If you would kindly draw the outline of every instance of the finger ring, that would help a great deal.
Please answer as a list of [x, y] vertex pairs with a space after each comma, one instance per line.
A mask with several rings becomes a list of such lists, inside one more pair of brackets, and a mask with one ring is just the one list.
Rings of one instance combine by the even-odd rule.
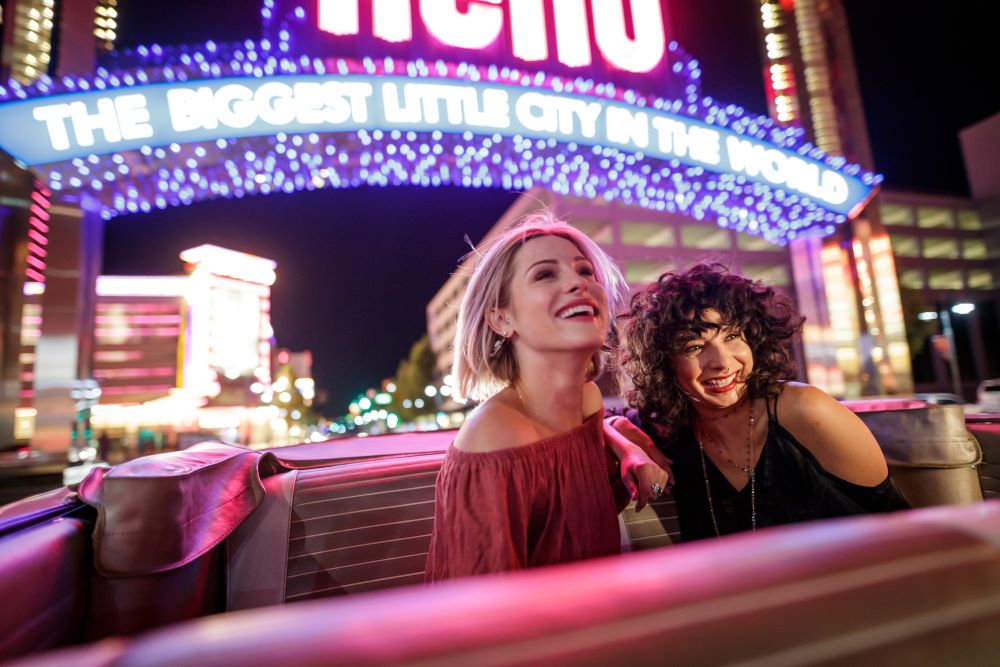
[[651, 486], [651, 491], [654, 498], [659, 498], [663, 492], [663, 488], [658, 482], [654, 482]]

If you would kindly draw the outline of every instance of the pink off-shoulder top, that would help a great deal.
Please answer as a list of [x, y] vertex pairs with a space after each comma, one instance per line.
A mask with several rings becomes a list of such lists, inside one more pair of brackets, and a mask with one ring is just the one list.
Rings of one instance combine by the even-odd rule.
[[614, 465], [603, 443], [602, 416], [599, 412], [574, 429], [522, 446], [476, 454], [449, 447], [437, 480], [435, 518], [425, 575], [427, 581], [542, 566], [620, 553], [619, 523], [609, 475]]

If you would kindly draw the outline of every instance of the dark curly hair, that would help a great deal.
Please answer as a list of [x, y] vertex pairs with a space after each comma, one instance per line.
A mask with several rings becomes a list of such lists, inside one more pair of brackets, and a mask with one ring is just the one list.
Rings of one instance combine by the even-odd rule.
[[[672, 358], [688, 340], [699, 337], [703, 332], [734, 324], [739, 326], [753, 354], [753, 370], [746, 383], [752, 398], [776, 395], [779, 381], [792, 377], [795, 367], [791, 344], [794, 336], [801, 331], [804, 318], [797, 313], [790, 300], [759, 282], [730, 273], [724, 265], [700, 263], [682, 272], [667, 272], [660, 279], [632, 296], [628, 312], [619, 317], [618, 369], [624, 387], [630, 386], [625, 398], [666, 437], [689, 416], [690, 404], [673, 373]], [[715, 309], [722, 317], [718, 324], [701, 319], [707, 309]]]

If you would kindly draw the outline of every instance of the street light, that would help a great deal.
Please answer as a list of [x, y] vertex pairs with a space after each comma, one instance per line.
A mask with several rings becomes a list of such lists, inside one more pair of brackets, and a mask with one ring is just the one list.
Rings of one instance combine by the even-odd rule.
[[951, 313], [958, 315], [966, 315], [974, 311], [975, 307], [974, 304], [964, 302], [953, 305], [950, 309], [950, 314], [948, 309], [944, 309], [940, 310], [938, 315], [941, 322], [943, 334], [948, 342], [950, 361], [950, 372], [953, 385], [953, 390], [956, 395], [963, 396], [958, 362], [957, 349], [954, 333], [951, 322]]

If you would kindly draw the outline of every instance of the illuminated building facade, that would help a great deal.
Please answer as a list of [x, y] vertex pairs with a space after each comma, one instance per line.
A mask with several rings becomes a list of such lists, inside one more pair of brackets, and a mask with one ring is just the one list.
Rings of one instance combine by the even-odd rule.
[[28, 84], [46, 75], [81, 73], [94, 69], [98, 52], [112, 50], [117, 36], [118, 19], [117, 0], [77, 0], [58, 2], [54, 0], [5, 0], [0, 7], [0, 80], [12, 79], [22, 84]]
[[[44, 280], [44, 270], [39, 269], [38, 262], [44, 264], [46, 258], [48, 210], [42, 205], [46, 200], [40, 185], [30, 172], [12, 161], [0, 151], [0, 447], [14, 442], [18, 422], [17, 409], [20, 405], [21, 371], [21, 343], [26, 317], [29, 323], [37, 321], [40, 316], [36, 306], [25, 308], [24, 283], [33, 280]], [[37, 333], [37, 325], [28, 327], [28, 334]]]
[[[996, 239], [996, 218], [991, 225], [980, 201], [965, 198], [886, 191], [878, 199], [880, 217], [887, 230], [895, 260], [908, 339], [911, 350], [916, 391], [946, 391], [973, 396], [979, 381], [1000, 376], [1000, 353], [994, 341], [1000, 326], [1000, 282], [1000, 246]], [[950, 350], [944, 337], [944, 316], [948, 320], [956, 350]], [[953, 352], [958, 355], [958, 387], [950, 371], [949, 360]]]
[[5, 74], [1, 78], [5, 79], [9, 77], [22, 83], [29, 83], [48, 73], [53, 58], [53, 34], [55, 27], [55, 0], [6, 0], [3, 9], [3, 39], [0, 48], [0, 74]]
[[[281, 417], [279, 408], [270, 409], [273, 330], [270, 323], [270, 287], [275, 280], [274, 261], [206, 244], [180, 253], [189, 270], [186, 276], [102, 276], [98, 278], [92, 377], [98, 390], [93, 411], [93, 427], [130, 433], [141, 427], [169, 428], [178, 432], [230, 430], [229, 436], [248, 442], [270, 442], [271, 417]], [[28, 282], [25, 287], [25, 305], [21, 344], [21, 382], [19, 417], [33, 416], [35, 346], [42, 313], [38, 305], [46, 289], [43, 283]], [[295, 386], [313, 398], [307, 359], [296, 358], [297, 369], [304, 374]], [[20, 423], [20, 439], [30, 436], [27, 423]]]
[[[839, 396], [907, 394], [914, 390], [911, 360], [891, 245], [877, 206], [870, 206], [829, 237], [797, 240], [790, 243], [791, 263], [799, 308], [807, 318], [803, 337], [807, 380]], [[840, 0], [752, 0], [760, 9], [758, 25], [764, 84], [771, 117], [784, 126], [802, 128], [811, 142], [821, 150], [871, 168], [873, 163], [845, 13]]]
[[[883, 191], [871, 206], [825, 241], [801, 241], [790, 244], [801, 306], [808, 318], [805, 340], [809, 380], [839, 394], [953, 391], [972, 397], [975, 381], [1000, 374], [1000, 360], [983, 338], [997, 333], [997, 258], [1000, 251], [983, 193], [975, 185], [994, 169], [984, 160], [969, 159], [969, 150], [982, 152], [985, 144], [997, 150], [995, 130], [992, 141], [963, 142], [974, 199]], [[873, 161], [845, 14], [841, 0], [752, 0], [760, 7], [760, 49], [770, 116], [784, 125], [803, 128], [818, 148], [871, 168]], [[963, 387], [948, 370], [947, 349], [929, 343], [932, 336], [941, 336], [941, 323], [933, 316], [959, 303], [976, 303], [975, 314], [952, 317]], [[822, 287], [813, 278], [818, 268], [823, 273]]]

